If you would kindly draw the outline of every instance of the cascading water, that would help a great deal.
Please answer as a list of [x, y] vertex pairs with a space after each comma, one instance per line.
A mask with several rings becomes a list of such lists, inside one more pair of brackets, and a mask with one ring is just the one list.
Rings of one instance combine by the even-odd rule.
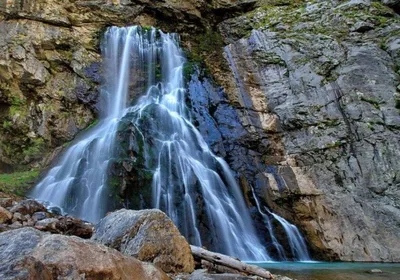
[[[302, 261], [310, 261], [311, 259], [304, 239], [297, 227], [278, 215], [272, 213], [269, 209], [264, 206], [265, 211], [280, 224], [283, 228], [288, 239], [291, 252], [295, 260]], [[273, 245], [276, 249], [281, 260], [287, 260], [287, 258], [284, 249], [278, 241], [274, 234], [274, 230], [272, 226], [272, 222], [270, 217], [261, 209], [261, 205], [253, 188], [252, 190], [253, 197], [256, 203], [257, 209], [262, 217], [264, 222], [268, 229]]]
[[63, 211], [91, 222], [96, 222], [105, 215], [106, 211], [112, 208], [108, 200], [109, 190], [107, 186], [107, 177], [110, 161], [114, 156], [115, 137], [118, 126], [119, 120], [125, 113], [128, 96], [128, 92], [130, 69], [135, 69], [136, 60], [132, 59], [132, 49], [139, 49], [142, 42], [142, 38], [135, 28], [121, 29], [112, 28], [105, 35], [105, 43], [102, 49], [105, 61], [105, 86], [102, 90], [102, 119], [97, 126], [82, 136], [80, 141], [78, 141], [67, 150], [57, 165], [50, 170], [45, 178], [33, 189], [31, 196], [51, 206], [61, 207]]
[[261, 209], [260, 203], [254, 191], [254, 189], [252, 189], [253, 198], [254, 198], [256, 205], [258, 211], [262, 217], [264, 222], [266, 226], [271, 239], [272, 244], [275, 248], [278, 253], [279, 259], [284, 261], [288, 260], [287, 259], [284, 249], [277, 239], [274, 232], [273, 226], [271, 220], [268, 215], [265, 214]]
[[146, 40], [147, 47], [143, 49], [143, 59], [149, 65], [161, 65], [161, 79], [153, 79], [157, 76], [155, 67], [146, 69], [148, 77], [152, 77], [146, 95], [140, 98], [135, 106], [128, 109], [131, 121], [143, 146], [146, 168], [154, 170], [152, 187], [153, 197], [153, 206], [165, 211], [191, 243], [201, 246], [206, 243], [208, 247], [221, 252], [249, 260], [269, 260], [270, 258], [257, 237], [241, 193], [227, 165], [224, 161], [213, 154], [198, 131], [191, 123], [185, 101], [185, 92], [183, 76], [183, 68], [186, 61], [174, 35], [159, 32], [150, 34]]
[[[206, 246], [210, 249], [247, 260], [262, 261], [271, 260], [256, 233], [242, 194], [226, 162], [213, 154], [198, 131], [192, 124], [186, 104], [183, 71], [186, 60], [178, 44], [178, 38], [172, 34], [165, 34], [155, 29], [145, 30], [140, 27], [117, 28], [112, 26], [106, 33], [102, 49], [105, 65], [105, 85], [102, 90], [102, 118], [98, 125], [84, 134], [64, 154], [58, 164], [49, 171], [47, 175], [32, 191], [32, 196], [52, 206], [59, 206], [67, 213], [96, 223], [107, 211], [117, 207], [113, 202], [109, 176], [111, 165], [118, 160], [119, 135], [121, 123], [127, 122], [134, 133], [129, 139], [129, 148], [135, 147], [137, 153], [133, 153], [130, 158], [134, 162], [140, 161], [144, 169], [152, 173], [152, 207], [160, 208], [168, 214], [191, 244]], [[139, 98], [134, 106], [128, 106], [128, 100], [140, 93], [146, 93]]]

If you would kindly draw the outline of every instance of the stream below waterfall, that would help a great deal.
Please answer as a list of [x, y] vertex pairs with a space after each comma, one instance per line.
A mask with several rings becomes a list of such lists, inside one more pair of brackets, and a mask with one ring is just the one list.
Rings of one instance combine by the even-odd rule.
[[[280, 274], [299, 280], [369, 280], [396, 280], [400, 279], [400, 264], [380, 263], [365, 263], [335, 262], [331, 263], [325, 262], [268, 262], [266, 263], [253, 263], [270, 271], [275, 274]], [[383, 272], [381, 273], [370, 273], [374, 268]]]

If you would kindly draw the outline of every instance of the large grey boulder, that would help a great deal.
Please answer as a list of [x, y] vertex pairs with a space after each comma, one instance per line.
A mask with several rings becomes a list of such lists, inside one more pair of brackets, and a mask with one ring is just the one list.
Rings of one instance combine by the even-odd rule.
[[56, 279], [119, 279], [134, 280], [157, 279], [164, 280], [169, 279], [164, 273], [150, 264], [143, 263], [132, 257], [125, 256], [117, 251], [91, 241], [85, 240], [79, 238], [45, 233], [39, 231], [32, 228], [24, 228], [5, 232], [0, 234], [0, 279], [4, 280], [19, 279], [41, 279], [45, 280]]
[[92, 240], [116, 249], [126, 255], [134, 256], [140, 260], [145, 261], [152, 262], [166, 272], [184, 272], [191, 273], [194, 269], [194, 262], [188, 242], [180, 233], [174, 224], [162, 211], [153, 209], [137, 211], [123, 209], [112, 213], [105, 217], [97, 225]]

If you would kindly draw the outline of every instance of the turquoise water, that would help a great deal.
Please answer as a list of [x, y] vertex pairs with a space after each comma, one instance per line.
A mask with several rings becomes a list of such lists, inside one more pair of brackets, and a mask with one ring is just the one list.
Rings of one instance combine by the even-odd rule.
[[[321, 262], [268, 262], [264, 263], [252, 263], [268, 270], [274, 274], [284, 275], [299, 280], [375, 280], [400, 280], [400, 264], [376, 263], [343, 263], [337, 262], [333, 263]], [[378, 269], [382, 271], [382, 273], [367, 273], [372, 269]]]

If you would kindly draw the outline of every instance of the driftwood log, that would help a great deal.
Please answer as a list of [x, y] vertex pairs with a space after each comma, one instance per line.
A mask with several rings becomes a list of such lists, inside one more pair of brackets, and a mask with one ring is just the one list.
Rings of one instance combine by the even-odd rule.
[[211, 263], [218, 265], [227, 267], [249, 275], [253, 275], [261, 277], [267, 279], [273, 279], [272, 274], [268, 271], [260, 267], [253, 265], [246, 264], [234, 258], [221, 254], [209, 251], [199, 247], [191, 245], [192, 253], [195, 259], [205, 260]]

